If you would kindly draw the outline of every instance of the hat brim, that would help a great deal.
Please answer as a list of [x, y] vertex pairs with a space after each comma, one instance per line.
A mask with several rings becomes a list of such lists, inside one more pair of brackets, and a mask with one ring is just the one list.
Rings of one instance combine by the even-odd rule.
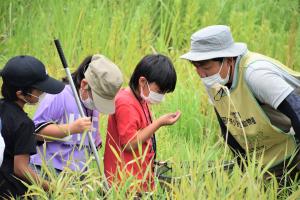
[[105, 99], [100, 96], [97, 94], [92, 90], [92, 92], [93, 100], [97, 110], [101, 113], [108, 114], [113, 114], [115, 111], [115, 106], [114, 99], [110, 100]]
[[228, 48], [217, 51], [199, 52], [191, 51], [181, 56], [179, 57], [190, 61], [198, 61], [207, 60], [215, 58], [228, 57], [235, 57], [243, 54], [247, 49], [247, 45], [244, 43], [234, 43], [233, 45]]
[[37, 82], [31, 86], [43, 92], [51, 94], [57, 94], [61, 92], [64, 89], [65, 85], [65, 84], [60, 81], [57, 80], [49, 76], [44, 80], [40, 82]]

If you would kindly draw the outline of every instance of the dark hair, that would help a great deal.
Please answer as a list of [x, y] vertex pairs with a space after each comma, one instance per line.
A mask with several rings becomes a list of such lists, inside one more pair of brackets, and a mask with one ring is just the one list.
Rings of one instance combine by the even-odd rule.
[[136, 90], [138, 89], [138, 82], [140, 77], [143, 76], [146, 78], [149, 83], [151, 83], [155, 82], [159, 87], [161, 92], [164, 93], [173, 92], [175, 88], [177, 78], [175, 69], [170, 59], [166, 56], [160, 54], [156, 54], [154, 55], [148, 55], [143, 58], [137, 65], [132, 75], [130, 80], [129, 85], [131, 89]]
[[[74, 84], [77, 90], [78, 89], [80, 88], [81, 81], [85, 78], [84, 74], [89, 65], [89, 63], [90, 63], [92, 59], [92, 55], [90, 55], [86, 57], [78, 67], [76, 71], [72, 73], [72, 78], [74, 82]], [[65, 83], [69, 83], [68, 79], [69, 78], [65, 77], [61, 80]]]
[[210, 59], [217, 62], [218, 60], [218, 62], [222, 62], [224, 59], [224, 57], [218, 57], [220, 58], [216, 58]]
[[18, 99], [17, 95], [16, 94], [17, 91], [22, 91], [23, 95], [28, 95], [26, 94], [31, 93], [34, 88], [30, 87], [20, 88], [21, 87], [16, 87], [12, 85], [7, 81], [4, 79], [3, 78], [3, 83], [1, 89], [2, 96], [7, 100], [10, 101], [17, 101]]
[[209, 61], [222, 62], [224, 59], [224, 57], [220, 57], [218, 58], [214, 58], [206, 60], [196, 61], [189, 61], [194, 65], [201, 65], [199, 66], [203, 65], [203, 64], [208, 62]]

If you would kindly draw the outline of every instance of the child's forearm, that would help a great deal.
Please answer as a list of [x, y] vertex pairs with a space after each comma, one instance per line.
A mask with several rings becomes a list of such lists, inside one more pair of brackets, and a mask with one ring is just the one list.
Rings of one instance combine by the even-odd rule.
[[[49, 191], [49, 182], [44, 180], [38, 175], [29, 167], [27, 167], [26, 169], [25, 167], [24, 173], [25, 177], [28, 181], [32, 182], [32, 180], [33, 178], [34, 183], [38, 183], [41, 184], [41, 185], [45, 191]], [[31, 177], [32, 179], [30, 179]]]
[[153, 122], [145, 128], [137, 132], [133, 138], [127, 143], [129, 144], [124, 145], [124, 149], [127, 151], [132, 151], [132, 149], [136, 149], [137, 148], [139, 143], [143, 143], [149, 139], [150, 138], [151, 138], [155, 131], [161, 127], [162, 126], [171, 125], [175, 123], [180, 117], [182, 112], [178, 111], [174, 113], [169, 113], [162, 116]]
[[48, 191], [49, 189], [49, 184], [48, 182], [44, 180], [29, 167], [29, 155], [16, 155], [14, 158], [14, 174], [19, 178], [29, 183], [40, 183], [45, 191]]
[[40, 140], [51, 140], [51, 138], [63, 138], [71, 134], [72, 134], [70, 130], [70, 125], [68, 124], [49, 124], [40, 131], [37, 134], [37, 139]]
[[151, 138], [155, 132], [156, 131], [161, 127], [161, 125], [160, 121], [156, 120], [149, 125], [143, 129], [138, 131], [134, 137], [125, 145], [124, 146], [125, 151], [131, 151], [137, 149], [139, 144], [141, 144], [145, 142]]
[[37, 139], [42, 141], [46, 139], [47, 140], [51, 140], [51, 138], [53, 138], [52, 140], [56, 138], [63, 138], [71, 134], [79, 133], [83, 133], [84, 131], [91, 130], [92, 124], [91, 118], [89, 117], [82, 117], [69, 124], [50, 124], [45, 127], [38, 132]]

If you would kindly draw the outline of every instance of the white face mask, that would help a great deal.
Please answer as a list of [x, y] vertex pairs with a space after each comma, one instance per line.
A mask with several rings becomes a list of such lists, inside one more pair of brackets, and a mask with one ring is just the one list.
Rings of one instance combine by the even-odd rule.
[[39, 97], [30, 93], [27, 93], [27, 95], [29, 95], [38, 99], [39, 100], [35, 103], [30, 102], [28, 101], [24, 98], [23, 100], [29, 105], [36, 105], [40, 103], [44, 97], [45, 97], [46, 93], [42, 93]]
[[221, 72], [223, 65], [224, 61], [223, 59], [219, 72], [211, 76], [203, 78], [201, 78], [202, 81], [206, 87], [210, 88], [215, 84], [217, 83], [223, 85], [227, 84], [229, 80], [229, 72], [230, 68], [229, 68], [226, 76], [224, 80], [220, 75], [220, 70]]
[[82, 94], [82, 89], [80, 93], [80, 98], [82, 102], [85, 107], [86, 108], [90, 110], [96, 110], [96, 107], [92, 99], [92, 97], [91, 99], [88, 95], [88, 98], [84, 100], [83, 101]]
[[157, 104], [163, 101], [164, 97], [164, 94], [161, 94], [151, 91], [149, 86], [148, 83], [147, 81], [148, 91], [149, 89], [149, 95], [146, 97], [143, 93], [142, 86], [140, 90], [140, 92], [141, 90], [140, 95], [146, 102], [153, 104]]

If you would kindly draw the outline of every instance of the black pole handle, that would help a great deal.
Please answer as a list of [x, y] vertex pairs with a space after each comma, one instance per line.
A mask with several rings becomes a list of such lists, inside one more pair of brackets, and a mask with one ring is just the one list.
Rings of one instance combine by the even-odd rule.
[[62, 64], [65, 69], [68, 68], [67, 62], [65, 58], [64, 53], [61, 46], [59, 39], [55, 39], [54, 42], [56, 47], [61, 60]]

